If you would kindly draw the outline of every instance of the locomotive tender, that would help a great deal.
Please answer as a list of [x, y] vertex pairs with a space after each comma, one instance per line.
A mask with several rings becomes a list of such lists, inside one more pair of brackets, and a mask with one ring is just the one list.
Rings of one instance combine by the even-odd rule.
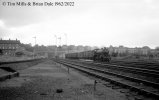
[[109, 50], [105, 48], [101, 48], [103, 49], [98, 49], [87, 51], [82, 52], [70, 53], [66, 54], [65, 57], [69, 59], [88, 59], [96, 61], [109, 62], [110, 62], [111, 58], [109, 54]]

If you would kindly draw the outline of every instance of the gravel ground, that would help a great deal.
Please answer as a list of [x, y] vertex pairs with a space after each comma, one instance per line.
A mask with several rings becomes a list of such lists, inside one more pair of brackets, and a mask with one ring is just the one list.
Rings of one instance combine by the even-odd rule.
[[24, 70], [20, 70], [20, 77], [19, 77], [4, 81], [5, 82], [0, 82], [0, 100], [127, 100], [131, 98], [127, 98], [124, 94], [105, 86], [101, 83], [97, 83], [96, 88], [96, 90], [94, 90], [94, 79], [86, 75], [72, 69], [71, 68], [69, 74], [66, 67], [55, 64], [55, 63], [49, 60], [34, 66], [28, 68]]

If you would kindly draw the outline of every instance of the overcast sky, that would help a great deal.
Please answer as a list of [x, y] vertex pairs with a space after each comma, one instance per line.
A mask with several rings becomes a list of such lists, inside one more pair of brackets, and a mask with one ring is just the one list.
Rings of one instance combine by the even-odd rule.
[[[111, 45], [116, 46], [123, 45], [129, 47], [137, 47], [148, 46], [152, 48], [159, 46], [159, 0], [64, 0], [67, 1], [75, 2], [75, 5], [72, 7], [61, 7], [57, 6], [49, 7], [14, 7], [2, 6], [2, 2], [7, 1], [34, 1], [32, 0], [0, 0], [1, 4], [0, 5], [0, 37], [4, 39], [19, 39], [23, 43], [30, 43], [34, 45], [34, 39], [33, 37], [37, 36], [37, 44], [44, 45], [55, 45], [55, 35], [62, 38], [61, 40], [61, 44], [66, 44], [66, 33], [67, 35], [67, 44], [79, 45], [102, 46], [107, 46]], [[43, 1], [63, 1], [61, 0], [40, 0]], [[36, 1], [41, 1], [39, 0], [33, 0]]]

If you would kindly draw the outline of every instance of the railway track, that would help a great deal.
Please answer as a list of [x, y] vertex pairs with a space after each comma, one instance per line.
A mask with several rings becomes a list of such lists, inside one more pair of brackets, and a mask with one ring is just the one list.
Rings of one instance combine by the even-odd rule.
[[[103, 68], [115, 69], [116, 70], [121, 70], [129, 72], [134, 73], [141, 75], [149, 76], [150, 78], [150, 76], [153, 77], [158, 80], [159, 78], [159, 71], [158, 70], [143, 68], [132, 67], [117, 65], [105, 63], [94, 62], [86, 61], [80, 61], [81, 62], [87, 64], [96, 65]], [[71, 60], [78, 63], [79, 61], [76, 60]]]
[[118, 60], [111, 60], [111, 62], [107, 63], [108, 62], [103, 62], [106, 64], [117, 65], [124, 66], [128, 66], [137, 68], [141, 68], [153, 70], [158, 70], [159, 72], [159, 62], [155, 61], [148, 61], [142, 60], [136, 61], [132, 61]]
[[104, 71], [98, 68], [92, 68], [85, 65], [79, 64], [78, 62], [78, 64], [74, 62], [70, 62], [67, 60], [68, 61], [61, 60], [57, 60], [53, 59], [58, 63], [60, 63], [66, 66], [77, 69], [78, 70], [79, 70], [88, 74], [96, 77], [103, 80], [108, 81], [111, 83], [124, 88], [128, 88], [133, 91], [137, 92], [138, 94], [145, 95], [143, 96], [154, 98], [152, 99], [157, 100], [159, 97], [159, 89], [157, 88], [155, 88], [159, 86], [159, 84], [158, 83], [146, 81], [146, 80], [139, 79], [131, 77], [118, 74], [111, 72]]
[[145, 80], [159, 83], [159, 75], [157, 71], [154, 72], [156, 73], [152, 73], [155, 71], [153, 71], [146, 69], [146, 70], [142, 68], [137, 68], [124, 66], [114, 65], [102, 63], [89, 61], [77, 60], [70, 60], [77, 63], [81, 63], [89, 65], [91, 65], [91, 67], [97, 67], [103, 69], [101, 70], [105, 70], [121, 74], [136, 78], [140, 78]]
[[142, 68], [150, 69], [159, 70], [159, 62], [155, 61], [150, 62], [152, 61], [121, 61], [123, 60], [119, 61], [121, 60], [117, 61], [113, 60], [112, 59], [111, 64], [113, 64], [125, 66], [129, 66], [133, 67]]

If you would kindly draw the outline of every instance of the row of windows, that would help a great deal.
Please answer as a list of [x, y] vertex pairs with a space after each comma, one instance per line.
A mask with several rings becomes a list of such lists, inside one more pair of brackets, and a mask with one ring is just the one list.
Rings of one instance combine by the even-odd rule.
[[4, 51], [3, 54], [6, 55], [14, 55], [15, 53], [16, 52], [8, 51]]
[[13, 47], [9, 46], [11, 47], [6, 47], [2, 46], [4, 47], [0, 47], [0, 49], [17, 49], [18, 47], [19, 46]]
[[18, 44], [0, 44], [0, 46], [18, 46]]
[[0, 44], [0, 49], [17, 49], [19, 45], [17, 44]]

